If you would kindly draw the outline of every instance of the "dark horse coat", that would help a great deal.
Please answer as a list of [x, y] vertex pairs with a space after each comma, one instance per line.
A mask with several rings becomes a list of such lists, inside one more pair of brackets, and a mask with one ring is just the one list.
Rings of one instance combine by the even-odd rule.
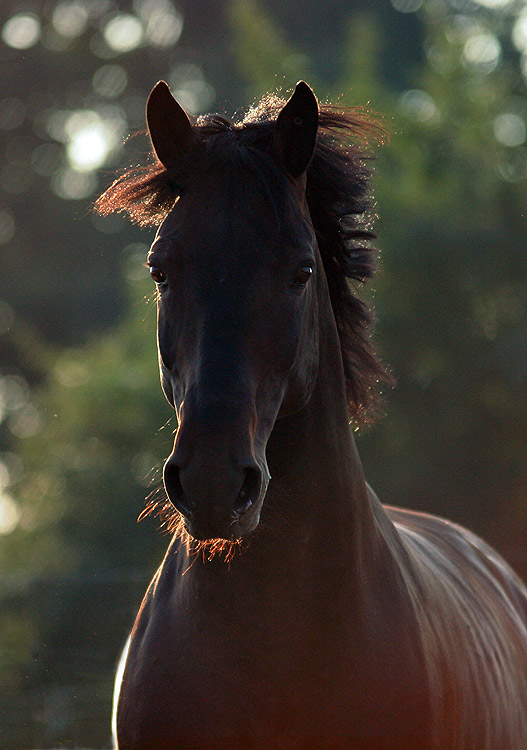
[[161, 224], [147, 261], [158, 290], [158, 346], [163, 390], [179, 416], [174, 448], [164, 467], [165, 511], [172, 510], [173, 541], [148, 590], [135, 623], [116, 690], [116, 731], [119, 750], [331, 750], [527, 750], [527, 593], [503, 560], [479, 539], [454, 524], [426, 515], [382, 507], [366, 484], [348, 423], [348, 413], [358, 420], [373, 397], [373, 384], [384, 376], [368, 341], [369, 314], [348, 283], [372, 276], [371, 234], [365, 221], [368, 170], [358, 148], [345, 142], [376, 133], [376, 125], [350, 111], [320, 107], [308, 86], [300, 82], [288, 104], [268, 96], [237, 125], [212, 115], [192, 124], [162, 82], [152, 90], [147, 109], [149, 130], [157, 159], [154, 165], [119, 178], [97, 202], [102, 213], [125, 209], [137, 222]]

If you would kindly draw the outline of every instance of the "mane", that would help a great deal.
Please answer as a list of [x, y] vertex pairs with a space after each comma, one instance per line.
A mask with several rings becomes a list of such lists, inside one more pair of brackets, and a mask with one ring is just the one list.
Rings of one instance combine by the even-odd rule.
[[[373, 317], [371, 310], [356, 294], [357, 287], [375, 274], [376, 250], [370, 243], [376, 237], [371, 228], [369, 181], [371, 176], [369, 142], [382, 139], [384, 132], [379, 122], [356, 108], [344, 108], [323, 104], [320, 108], [319, 125], [316, 148], [307, 173], [306, 196], [328, 283], [331, 301], [340, 339], [350, 417], [356, 424], [364, 424], [372, 414], [378, 398], [380, 382], [391, 383], [391, 378], [377, 358], [370, 339]], [[178, 166], [166, 170], [152, 152], [150, 164], [125, 171], [95, 202], [96, 211], [104, 215], [116, 212], [126, 212], [134, 223], [144, 226], [160, 224], [174, 206], [179, 196]], [[262, 156], [270, 153], [275, 120], [286, 101], [272, 94], [264, 96], [238, 123], [217, 115], [201, 116], [194, 121], [196, 138], [216, 150], [237, 148], [246, 162], [253, 154], [254, 165], [262, 164]]]

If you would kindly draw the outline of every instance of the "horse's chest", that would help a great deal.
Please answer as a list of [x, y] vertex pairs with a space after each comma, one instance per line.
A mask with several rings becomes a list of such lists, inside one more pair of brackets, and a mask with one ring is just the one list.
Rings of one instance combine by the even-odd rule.
[[[187, 750], [224, 750], [238, 748], [300, 750], [325, 749], [381, 750], [379, 735], [391, 736], [389, 750], [425, 748], [423, 743], [416, 745], [395, 739], [401, 726], [385, 729], [391, 713], [399, 725], [402, 707], [394, 705], [393, 691], [385, 679], [379, 680], [363, 666], [369, 662], [365, 646], [354, 647], [331, 632], [314, 637], [301, 623], [269, 629], [261, 623], [240, 631], [234, 613], [231, 622], [213, 623], [188, 618], [166, 628], [152, 627], [132, 646], [121, 694], [118, 721], [120, 750]], [[414, 704], [409, 720], [416, 724]]]
[[[319, 723], [327, 695], [314, 700], [312, 675], [310, 675], [308, 655], [303, 659], [292, 649], [277, 656], [274, 645], [263, 641], [259, 645], [248, 635], [243, 642], [212, 637], [206, 633], [184, 634], [180, 637], [151, 644], [140, 653], [130, 653], [129, 664], [121, 695], [121, 710], [123, 721], [141, 736], [159, 735], [163, 740], [163, 749], [173, 747], [166, 742], [169, 736], [178, 750], [188, 747], [221, 747], [220, 738], [225, 738], [225, 747], [259, 747], [248, 739], [268, 734], [270, 727], [276, 736], [286, 727], [289, 733], [314, 719], [315, 705]], [[307, 703], [312, 704], [307, 712]]]

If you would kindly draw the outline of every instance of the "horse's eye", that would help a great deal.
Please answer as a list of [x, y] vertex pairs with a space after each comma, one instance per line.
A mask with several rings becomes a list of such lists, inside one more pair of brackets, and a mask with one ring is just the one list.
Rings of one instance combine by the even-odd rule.
[[166, 282], [166, 276], [164, 272], [159, 268], [154, 266], [150, 266], [149, 269], [151, 277], [155, 282], [157, 284], [162, 284]]
[[313, 267], [306, 264], [299, 269], [295, 275], [291, 283], [292, 288], [300, 289], [304, 287], [307, 283], [311, 277], [313, 272]]

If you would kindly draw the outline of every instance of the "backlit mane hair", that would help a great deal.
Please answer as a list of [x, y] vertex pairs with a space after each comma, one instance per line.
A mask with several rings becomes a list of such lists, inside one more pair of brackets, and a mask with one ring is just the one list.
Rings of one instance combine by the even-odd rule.
[[[364, 423], [377, 400], [379, 382], [391, 383], [391, 379], [375, 355], [370, 339], [373, 316], [367, 305], [356, 296], [355, 287], [374, 275], [376, 250], [369, 242], [376, 237], [370, 227], [369, 169], [367, 146], [370, 140], [382, 140], [384, 132], [379, 123], [359, 110], [321, 104], [317, 142], [313, 158], [307, 172], [307, 200], [326, 274], [341, 345], [350, 417], [356, 423]], [[149, 165], [128, 170], [113, 183], [96, 201], [95, 209], [104, 216], [114, 212], [126, 212], [133, 222], [142, 226], [160, 224], [174, 206], [179, 196], [179, 175], [182, 165], [167, 169], [155, 158]], [[286, 101], [275, 95], [267, 95], [250, 109], [241, 121], [233, 122], [217, 115], [208, 115], [197, 118], [193, 126], [198, 140], [213, 146], [215, 152], [236, 148], [243, 153], [243, 162], [249, 165], [252, 152], [255, 170], [261, 174], [262, 154], [270, 154], [275, 120]], [[269, 155], [269, 170], [277, 173], [281, 171]], [[274, 207], [279, 211], [276, 201], [283, 199], [283, 191], [278, 190]]]

